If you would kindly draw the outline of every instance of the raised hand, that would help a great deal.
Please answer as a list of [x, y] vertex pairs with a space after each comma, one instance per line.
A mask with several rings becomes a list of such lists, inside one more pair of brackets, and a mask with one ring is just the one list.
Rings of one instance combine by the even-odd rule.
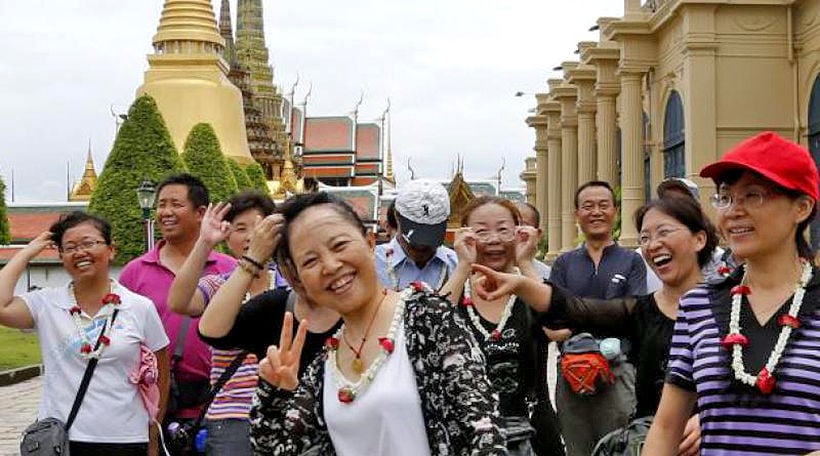
[[516, 264], [520, 264], [526, 261], [532, 261], [534, 258], [537, 251], [538, 243], [538, 231], [536, 228], [529, 226], [520, 226], [516, 228], [515, 241], [515, 252]]
[[266, 262], [272, 255], [276, 248], [281, 237], [281, 230], [284, 224], [284, 217], [280, 214], [271, 214], [260, 220], [256, 223], [247, 254], [252, 258], [261, 263]]
[[281, 330], [279, 346], [271, 345], [267, 351], [267, 355], [259, 364], [259, 376], [272, 385], [283, 390], [293, 391], [297, 388], [299, 381], [299, 370], [301, 354], [304, 345], [308, 323], [307, 320], [302, 320], [297, 331], [296, 337], [293, 339], [293, 322], [294, 318], [292, 312], [286, 312]]
[[513, 274], [496, 271], [488, 267], [478, 264], [472, 264], [472, 271], [481, 274], [479, 278], [473, 282], [473, 291], [481, 298], [488, 301], [492, 301], [508, 294], [515, 294], [524, 277], [518, 274]]
[[459, 263], [473, 264], [477, 258], [477, 239], [474, 233], [470, 227], [462, 227], [455, 231], [455, 238], [453, 246], [458, 258]]
[[47, 248], [53, 248], [57, 245], [52, 240], [52, 232], [46, 231], [41, 233], [33, 239], [25, 246], [24, 250], [32, 257], [34, 257]]
[[230, 223], [223, 219], [231, 207], [230, 203], [224, 202], [219, 202], [214, 207], [213, 203], [209, 204], [203, 216], [201, 224], [199, 238], [205, 242], [212, 248], [227, 238], [230, 232]]

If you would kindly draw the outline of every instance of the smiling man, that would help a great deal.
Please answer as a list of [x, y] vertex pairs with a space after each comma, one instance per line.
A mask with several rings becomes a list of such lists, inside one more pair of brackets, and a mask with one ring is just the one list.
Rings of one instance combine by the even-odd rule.
[[[196, 328], [198, 320], [173, 313], [167, 304], [167, 297], [174, 278], [193, 248], [198, 238], [202, 217], [209, 203], [208, 190], [198, 178], [188, 174], [170, 176], [158, 185], [156, 220], [163, 238], [152, 250], [130, 262], [124, 267], [119, 279], [121, 284], [133, 291], [149, 298], [154, 302], [170, 341], [169, 351], [172, 355], [172, 370], [179, 392], [177, 399], [183, 403], [178, 410], [166, 417], [166, 421], [192, 420], [198, 416], [200, 407], [198, 394], [209, 389], [209, 382], [211, 356], [209, 347], [199, 339]], [[203, 274], [227, 273], [233, 269], [235, 262], [231, 257], [212, 251], [207, 259]], [[181, 354], [178, 346], [182, 347]]]
[[[574, 295], [587, 298], [610, 299], [646, 294], [646, 270], [644, 260], [634, 251], [618, 246], [611, 236], [617, 210], [614, 193], [610, 185], [602, 181], [590, 181], [579, 187], [575, 195], [575, 218], [584, 236], [584, 244], [559, 256], [553, 265], [550, 277], [551, 282], [568, 290]], [[571, 456], [588, 456], [597, 441], [610, 431], [626, 425], [635, 404], [634, 379], [634, 368], [625, 361], [625, 352], [610, 361], [616, 381], [594, 396], [580, 396], [573, 392], [562, 375], [557, 376], [556, 399], [559, 417], [567, 446], [567, 454]], [[592, 331], [587, 328], [555, 328], [546, 332], [552, 340], [563, 341], [573, 334]], [[593, 332], [596, 337], [602, 336]]]

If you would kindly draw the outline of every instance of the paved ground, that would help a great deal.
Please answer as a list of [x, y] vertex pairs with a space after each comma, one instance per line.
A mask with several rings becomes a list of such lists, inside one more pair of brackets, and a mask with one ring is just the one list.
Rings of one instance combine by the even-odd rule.
[[21, 433], [36, 417], [36, 413], [40, 398], [42, 382], [40, 376], [17, 384], [0, 387], [0, 456], [6, 456], [19, 455], [19, 440]]

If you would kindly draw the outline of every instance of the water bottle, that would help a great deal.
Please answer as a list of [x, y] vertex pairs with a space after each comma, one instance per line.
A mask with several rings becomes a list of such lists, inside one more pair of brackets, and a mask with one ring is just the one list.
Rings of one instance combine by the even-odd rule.
[[601, 340], [599, 344], [599, 349], [605, 358], [610, 361], [616, 360], [620, 355], [622, 353], [621, 348], [621, 343], [620, 339], [616, 338], [606, 338]]
[[206, 428], [201, 428], [197, 433], [194, 441], [194, 445], [197, 452], [201, 454], [205, 454], [205, 449], [208, 433]]

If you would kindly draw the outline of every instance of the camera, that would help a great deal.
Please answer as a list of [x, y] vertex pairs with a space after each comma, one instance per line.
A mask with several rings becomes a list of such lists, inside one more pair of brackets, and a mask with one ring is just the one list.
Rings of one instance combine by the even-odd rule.
[[186, 422], [180, 423], [175, 421], [168, 424], [166, 428], [166, 445], [173, 455], [201, 454], [205, 454], [205, 443], [207, 439], [207, 429], [196, 426], [194, 422]]

